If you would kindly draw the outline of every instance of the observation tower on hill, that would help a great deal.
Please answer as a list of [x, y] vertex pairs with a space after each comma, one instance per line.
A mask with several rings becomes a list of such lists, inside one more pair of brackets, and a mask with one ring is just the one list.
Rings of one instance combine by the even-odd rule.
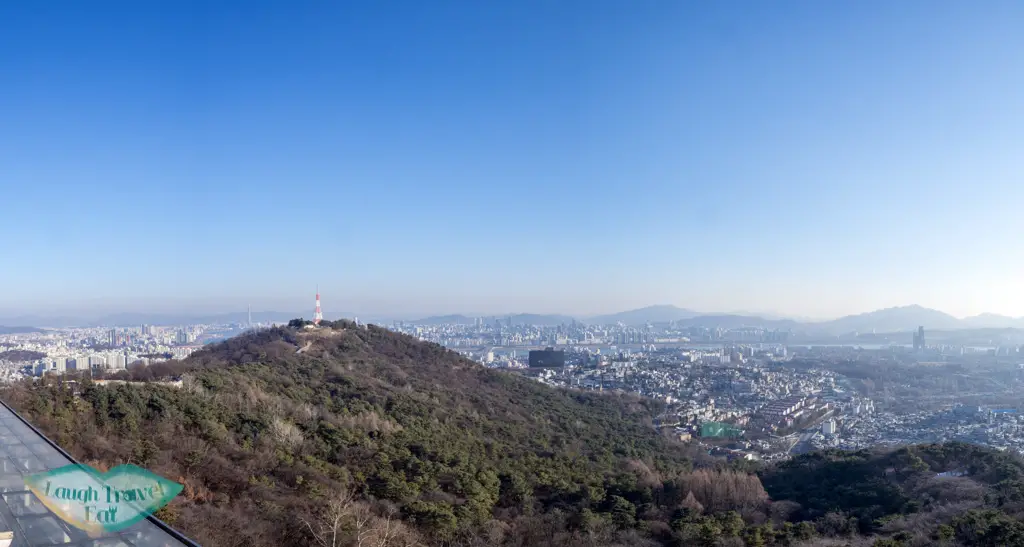
[[315, 305], [315, 311], [313, 321], [314, 325], [319, 325], [323, 318], [321, 307], [319, 291], [318, 286], [317, 287]]

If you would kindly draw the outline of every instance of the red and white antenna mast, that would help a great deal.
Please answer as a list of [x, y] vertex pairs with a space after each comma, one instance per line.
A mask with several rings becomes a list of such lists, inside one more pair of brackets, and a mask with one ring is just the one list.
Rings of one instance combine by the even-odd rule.
[[321, 308], [319, 290], [317, 285], [316, 300], [315, 311], [313, 323], [318, 326], [323, 319]]

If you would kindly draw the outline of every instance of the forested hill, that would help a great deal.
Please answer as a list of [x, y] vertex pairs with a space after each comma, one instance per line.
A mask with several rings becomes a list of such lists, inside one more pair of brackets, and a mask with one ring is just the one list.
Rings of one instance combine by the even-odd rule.
[[[382, 329], [337, 321], [312, 330], [302, 324], [245, 335], [209, 347], [182, 362], [172, 361], [129, 371], [133, 383], [97, 385], [85, 378], [77, 389], [51, 378], [4, 388], [2, 397], [83, 462], [105, 469], [124, 462], [139, 464], [185, 485], [183, 494], [157, 515], [206, 546], [350, 545], [557, 546], [624, 545], [715, 546], [814, 545], [1024, 545], [1024, 527], [1018, 519], [1024, 499], [1024, 466], [1016, 456], [963, 444], [910, 447], [893, 451], [829, 452], [801, 456], [757, 474], [717, 464], [656, 432], [650, 425], [657, 404], [636, 397], [556, 390], [509, 373], [485, 369], [443, 348]], [[148, 381], [181, 377], [181, 388]]]
[[183, 362], [169, 362], [131, 371], [133, 379], [143, 380], [182, 376], [182, 389], [157, 385], [82, 386], [80, 398], [58, 386], [14, 389], [4, 397], [79, 459], [104, 467], [130, 460], [187, 485], [183, 497], [159, 515], [206, 545], [314, 545], [325, 512], [348, 492], [354, 497], [346, 511], [366, 511], [373, 526], [402, 521], [401, 532], [427, 544], [485, 536], [495, 541], [508, 532], [523, 538], [538, 527], [530, 521], [552, 514], [580, 516], [578, 506], [617, 516], [623, 530], [631, 529], [637, 515], [637, 492], [691, 468], [683, 446], [659, 436], [650, 425], [655, 403], [635, 397], [578, 393], [553, 389], [515, 375], [489, 370], [443, 348], [382, 329], [338, 321], [317, 329], [281, 328], [237, 337], [204, 349]]

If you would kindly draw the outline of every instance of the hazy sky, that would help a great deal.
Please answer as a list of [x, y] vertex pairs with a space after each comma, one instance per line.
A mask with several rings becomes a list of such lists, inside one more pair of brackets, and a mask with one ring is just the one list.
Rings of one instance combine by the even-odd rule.
[[304, 310], [319, 282], [326, 309], [366, 313], [533, 312], [596, 313], [666, 302], [701, 310], [771, 311], [822, 317], [915, 303], [963, 316], [985, 311], [1024, 316], [1024, 3], [1017, 1], [696, 2], [599, 0], [487, 2], [3, 2], [0, 10], [0, 181], [3, 240], [0, 310], [41, 313], [255, 309]]

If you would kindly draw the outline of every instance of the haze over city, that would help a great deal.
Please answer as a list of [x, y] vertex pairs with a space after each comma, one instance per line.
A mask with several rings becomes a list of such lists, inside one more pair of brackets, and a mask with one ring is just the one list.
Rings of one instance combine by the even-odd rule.
[[1, 314], [82, 314], [307, 309], [317, 283], [330, 310], [391, 315], [557, 313], [585, 316], [665, 303], [708, 312], [744, 311], [825, 319], [914, 303], [962, 317], [986, 312], [1024, 316], [1022, 216], [1024, 119], [1022, 4], [915, 1], [732, 7], [610, 2], [370, 5], [249, 3], [243, 12], [224, 4], [195, 5], [185, 17], [173, 4], [93, 3], [40, 11], [20, 2], [0, 7], [7, 29], [0, 38], [0, 68], [5, 74], [0, 188], [11, 204], [0, 218], [7, 242]]

